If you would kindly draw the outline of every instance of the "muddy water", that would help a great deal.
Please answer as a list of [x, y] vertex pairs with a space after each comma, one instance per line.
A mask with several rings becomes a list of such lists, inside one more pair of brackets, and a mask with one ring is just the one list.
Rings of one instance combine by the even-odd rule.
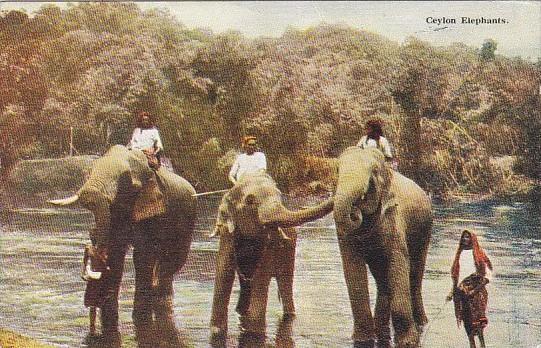
[[[465, 227], [477, 231], [482, 245], [491, 257], [495, 270], [494, 278], [489, 287], [489, 325], [485, 332], [488, 347], [537, 347], [541, 342], [541, 222], [539, 207], [528, 203], [435, 204], [435, 223], [423, 289], [425, 304], [430, 322], [423, 337], [423, 347], [467, 347], [465, 331], [455, 325], [452, 304], [443, 302], [450, 288], [449, 271], [460, 233]], [[21, 208], [4, 213], [0, 225], [0, 327], [5, 327], [55, 345], [65, 347], [80, 347], [87, 332], [87, 312], [82, 303], [85, 283], [79, 278], [83, 247], [94, 219], [87, 211], [74, 209], [35, 209]], [[289, 347], [351, 347], [352, 320], [332, 218], [328, 216], [318, 221], [306, 224], [301, 228], [296, 261], [295, 296], [297, 316], [291, 327], [279, 327], [281, 311], [274, 282], [271, 287], [267, 315], [267, 345]], [[218, 200], [208, 199], [201, 202], [196, 234], [188, 263], [175, 280], [175, 314], [186, 347], [207, 347], [217, 241], [206, 237], [215, 217]], [[134, 281], [134, 274], [130, 251], [127, 258], [121, 293], [120, 314], [121, 328], [125, 348], [135, 346], [131, 316]], [[235, 346], [239, 335], [238, 320], [233, 308], [239, 293], [236, 283], [229, 315], [230, 331], [228, 346]], [[370, 292], [375, 296], [375, 287], [371, 279]], [[291, 202], [294, 207], [307, 202]]]

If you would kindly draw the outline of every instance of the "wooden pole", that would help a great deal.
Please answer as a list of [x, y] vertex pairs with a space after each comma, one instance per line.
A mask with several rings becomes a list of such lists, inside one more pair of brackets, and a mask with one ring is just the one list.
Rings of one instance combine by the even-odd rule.
[[227, 192], [230, 190], [228, 189], [223, 189], [225, 190], [221, 190], [206, 192], [193, 194], [192, 197], [195, 197], [208, 195], [222, 193]]
[[74, 127], [70, 126], [70, 145], [69, 156], [72, 157], [73, 155], [73, 128]]

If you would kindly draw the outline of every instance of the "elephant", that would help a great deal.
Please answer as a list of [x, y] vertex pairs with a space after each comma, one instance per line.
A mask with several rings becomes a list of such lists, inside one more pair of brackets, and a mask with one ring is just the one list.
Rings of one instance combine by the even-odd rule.
[[[432, 229], [432, 215], [431, 200], [416, 183], [390, 168], [381, 152], [374, 148], [363, 149], [356, 147], [349, 147], [341, 154], [338, 161], [338, 176], [334, 200], [334, 217], [343, 269], [354, 320], [353, 337], [355, 347], [374, 347], [376, 338], [378, 347], [390, 347], [390, 329], [389, 322], [391, 316], [394, 332], [394, 340], [397, 348], [418, 347], [421, 329], [427, 322], [422, 297], [422, 281]], [[374, 318], [370, 309], [367, 276], [367, 265], [376, 282], [377, 294]]]
[[52, 200], [48, 202], [58, 205], [70, 205], [77, 202], [92, 212], [95, 218], [95, 227], [90, 232], [90, 239], [98, 250], [104, 251], [110, 271], [106, 285], [107, 289], [101, 314], [103, 336], [113, 346], [120, 345], [120, 335], [118, 327], [118, 299], [126, 252], [129, 245], [134, 245], [133, 257], [135, 272], [135, 291], [132, 317], [134, 323], [137, 342], [139, 347], [162, 347], [179, 346], [179, 336], [173, 319], [173, 277], [185, 263], [190, 249], [197, 211], [197, 201], [194, 188], [188, 181], [162, 167], [155, 171], [150, 168], [145, 154], [139, 150], [130, 150], [121, 145], [114, 145], [102, 156], [94, 161], [88, 179], [74, 196], [64, 199]]
[[284, 207], [281, 194], [272, 178], [266, 174], [255, 174], [241, 178], [223, 198], [219, 210], [216, 226], [220, 236], [211, 319], [211, 342], [217, 342], [227, 336], [227, 319], [228, 307], [235, 275], [238, 274], [241, 289], [236, 310], [241, 316], [241, 326], [244, 333], [264, 336], [266, 327], [265, 319], [269, 285], [272, 277], [276, 278], [285, 319], [291, 318], [296, 314], [293, 299], [293, 284], [296, 238], [295, 226], [320, 218], [331, 212], [333, 205], [332, 199], [328, 199], [316, 206], [295, 211], [291, 211]]

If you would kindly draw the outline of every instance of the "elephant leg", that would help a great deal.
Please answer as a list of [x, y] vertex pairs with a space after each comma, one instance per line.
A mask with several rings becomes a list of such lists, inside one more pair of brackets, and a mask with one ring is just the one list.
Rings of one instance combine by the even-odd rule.
[[284, 317], [279, 322], [276, 334], [275, 343], [275, 348], [295, 348], [295, 342], [293, 339], [293, 322], [292, 317]]
[[233, 237], [228, 235], [220, 235], [219, 248], [217, 258], [216, 270], [213, 300], [210, 327], [211, 325], [211, 337], [226, 336], [228, 327], [227, 321], [229, 303], [235, 275], [235, 262], [233, 244]]
[[398, 230], [391, 235], [389, 258], [389, 286], [391, 293], [391, 313], [393, 326], [395, 334], [395, 341], [398, 348], [406, 348], [418, 346], [420, 336], [414, 323], [412, 308], [410, 286], [410, 267], [407, 247], [402, 235]]
[[357, 243], [353, 239], [339, 237], [339, 245], [346, 284], [347, 286], [354, 322], [354, 329], [352, 337], [356, 345], [364, 345], [369, 346], [374, 344], [374, 322], [371, 311], [369, 301], [367, 270], [365, 260], [361, 255]]
[[295, 230], [291, 231], [287, 231], [290, 229], [286, 229], [286, 234], [292, 240], [281, 241], [282, 245], [277, 247], [272, 261], [277, 270], [276, 278], [280, 299], [281, 297], [284, 318], [293, 318], [295, 315], [295, 309], [293, 297], [293, 288], [295, 264], [295, 260], [296, 238], [290, 236], [295, 236]]
[[236, 306], [235, 311], [240, 315], [245, 315], [248, 310], [250, 303], [250, 299], [252, 288], [252, 280], [247, 279], [243, 277], [243, 276], [239, 274], [240, 292], [238, 302]]
[[377, 290], [377, 296], [374, 317], [378, 348], [387, 348], [391, 347], [390, 317], [391, 317], [390, 302], [390, 290], [388, 286], [387, 279], [388, 273], [387, 260], [384, 252], [381, 251], [374, 254], [375, 257], [369, 260], [369, 264], [370, 270], [376, 280]]
[[173, 275], [168, 273], [164, 274], [158, 274], [158, 283], [154, 290], [154, 298], [153, 305], [155, 317], [155, 323], [156, 331], [160, 334], [161, 348], [171, 347], [171, 348], [180, 346], [180, 341], [179, 334], [175, 325], [173, 309]]
[[[268, 249], [265, 246], [265, 242], [260, 239], [246, 238], [237, 238], [235, 241], [235, 254], [237, 269], [239, 274], [240, 288], [240, 294], [236, 310], [240, 315], [244, 315], [248, 309], [250, 304], [253, 279], [258, 270], [258, 264], [266, 264], [265, 261], [260, 262], [264, 254], [268, 255]], [[265, 259], [268, 260], [268, 256]]]
[[118, 326], [118, 300], [120, 287], [124, 266], [124, 260], [127, 249], [126, 245], [120, 244], [122, 245], [114, 245], [109, 248], [108, 265], [111, 271], [105, 282], [106, 290], [105, 300], [100, 312], [103, 334], [106, 339], [112, 341], [112, 346], [116, 346], [114, 342], [120, 341], [120, 336]]
[[187, 216], [183, 216], [183, 222], [178, 225], [174, 223], [177, 220], [167, 219], [160, 220], [160, 230], [162, 234], [159, 238], [158, 246], [156, 250], [156, 256], [157, 260], [154, 268], [153, 289], [153, 310], [155, 318], [155, 325], [160, 335], [162, 347], [178, 347], [180, 344], [179, 334], [174, 321], [173, 300], [174, 289], [173, 288], [173, 280], [174, 276], [184, 265], [188, 256], [192, 239], [193, 225], [193, 219]]
[[156, 264], [156, 247], [151, 242], [147, 241], [146, 243], [137, 243], [134, 248], [133, 256], [135, 272], [135, 284], [134, 307], [132, 315], [139, 347], [152, 347], [155, 340], [155, 329], [153, 321], [153, 281], [154, 271]]
[[284, 318], [291, 318], [295, 317], [295, 307], [293, 297], [293, 278], [294, 280], [293, 274], [289, 275], [279, 275], [276, 279], [278, 287], [279, 294], [282, 302], [283, 314]]
[[411, 259], [410, 264], [410, 283], [412, 298], [412, 304], [413, 314], [415, 322], [420, 330], [428, 321], [424, 307], [422, 296], [422, 284], [428, 250], [429, 242], [425, 241], [418, 252], [414, 252], [410, 255]]
[[252, 281], [252, 287], [250, 297], [250, 301], [248, 309], [245, 315], [241, 319], [241, 328], [244, 332], [248, 332], [255, 335], [265, 335], [266, 327], [266, 312], [268, 297], [269, 286], [271, 279], [271, 273], [268, 269], [268, 259], [265, 254], [262, 260], [261, 265], [254, 274]]

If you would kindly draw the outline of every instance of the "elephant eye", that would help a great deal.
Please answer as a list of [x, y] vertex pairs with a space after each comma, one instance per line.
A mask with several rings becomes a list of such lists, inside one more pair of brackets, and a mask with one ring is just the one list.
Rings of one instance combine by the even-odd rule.
[[256, 203], [256, 197], [252, 194], [250, 194], [246, 196], [245, 200], [245, 204], [248, 205], [252, 205]]

